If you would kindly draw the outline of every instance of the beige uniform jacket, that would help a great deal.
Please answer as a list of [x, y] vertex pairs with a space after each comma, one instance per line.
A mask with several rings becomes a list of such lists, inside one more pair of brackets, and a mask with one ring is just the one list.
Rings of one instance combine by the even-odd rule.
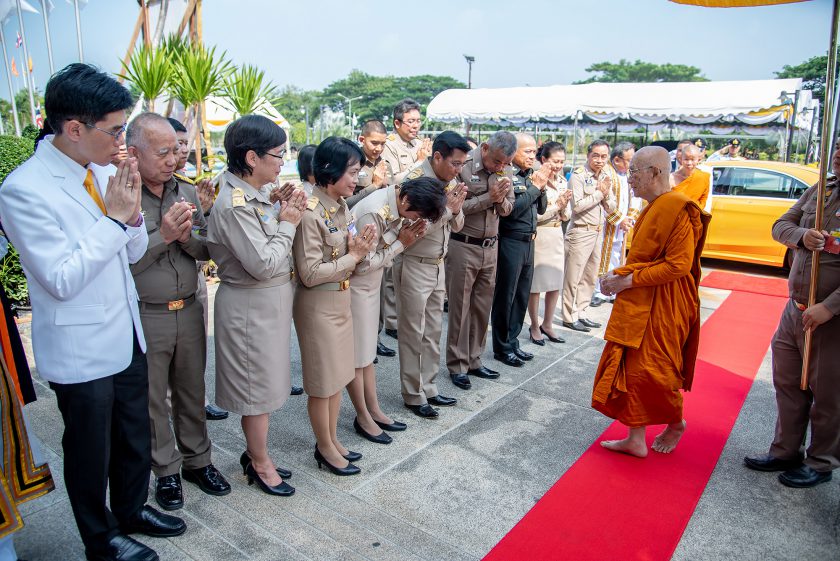
[[[362, 164], [358, 176], [358, 181], [353, 195], [346, 199], [347, 206], [351, 209], [364, 198], [383, 187], [372, 184], [374, 170], [379, 163], [384, 161], [381, 155], [376, 161], [372, 161], [366, 158]], [[389, 185], [393, 183], [393, 175], [389, 164], [386, 162], [386, 173], [385, 180], [383, 185]]]
[[404, 172], [416, 164], [416, 156], [421, 144], [421, 140], [417, 139], [407, 142], [396, 134], [393, 134], [388, 136], [382, 155], [382, 159], [384, 159], [389, 166], [392, 174], [397, 175]]
[[356, 259], [348, 253], [347, 231], [352, 222], [352, 217], [344, 199], [333, 200], [322, 187], [315, 186], [302, 217], [294, 244], [293, 250], [296, 267], [300, 281], [306, 288], [326, 283], [339, 283], [349, 279], [357, 264]]
[[358, 204], [353, 210], [356, 221], [356, 227], [358, 232], [368, 224], [372, 224], [376, 226], [379, 241], [377, 247], [356, 266], [356, 273], [363, 274], [375, 271], [390, 265], [395, 257], [404, 251], [404, 246], [398, 239], [403, 220], [399, 215], [397, 208], [396, 187], [392, 185], [377, 191]]
[[514, 194], [512, 188], [508, 190], [505, 200], [501, 203], [492, 203], [489, 194], [489, 187], [503, 177], [507, 177], [512, 180], [514, 172], [512, 167], [508, 166], [500, 173], [489, 173], [483, 166], [480, 146], [469, 153], [459, 178], [467, 187], [467, 196], [462, 208], [464, 216], [464, 225], [460, 232], [465, 235], [477, 238], [492, 238], [498, 234], [499, 222], [499, 217], [509, 215], [513, 207], [514, 201]]
[[221, 281], [233, 285], [246, 287], [271, 286], [287, 281], [292, 271], [291, 249], [296, 229], [290, 222], [278, 221], [278, 212], [269, 199], [271, 183], [258, 190], [227, 170], [221, 177], [219, 192], [208, 220], [208, 241], [210, 255], [218, 267], [218, 274]]
[[601, 177], [610, 177], [606, 165], [597, 177], [587, 164], [579, 167], [572, 174], [569, 185], [573, 192], [572, 206], [573, 212], [572, 219], [572, 227], [596, 230], [600, 230], [605, 220], [606, 216], [614, 211], [616, 207], [616, 201], [611, 189], [605, 197], [596, 187]]
[[546, 187], [546, 194], [548, 204], [545, 213], [537, 215], [537, 226], [557, 225], [558, 222], [568, 221], [571, 215], [569, 203], [565, 205], [561, 208], [558, 203], [559, 196], [569, 188], [569, 187], [564, 177], [559, 176], [555, 182], [554, 187], [550, 185]]
[[[448, 207], [444, 214], [438, 221], [427, 224], [425, 235], [404, 251], [405, 255], [423, 258], [437, 258], [442, 259], [447, 253], [450, 232], [460, 232], [464, 224], [464, 216], [463, 209], [454, 217]], [[430, 158], [426, 158], [421, 162], [417, 163], [414, 168], [410, 169], [406, 176], [406, 180], [424, 177], [437, 178], [431, 166]], [[457, 184], [457, 180], [453, 180], [445, 188], [448, 192]]]
[[[140, 301], [148, 303], [164, 303], [190, 297], [195, 294], [197, 288], [196, 261], [209, 259], [206, 236], [207, 232], [207, 224], [194, 187], [173, 177], [164, 184], [162, 198], [156, 196], [143, 184], [141, 198], [141, 206], [149, 239], [147, 250], [141, 259], [130, 266]], [[183, 199], [195, 205], [196, 209], [192, 214], [193, 228], [189, 240], [183, 243], [175, 241], [168, 244], [164, 242], [160, 232], [163, 217], [175, 203]]]

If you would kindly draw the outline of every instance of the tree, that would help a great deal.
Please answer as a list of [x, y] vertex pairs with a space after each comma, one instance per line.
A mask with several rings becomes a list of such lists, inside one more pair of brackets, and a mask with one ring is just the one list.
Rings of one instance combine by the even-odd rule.
[[[292, 142], [297, 143], [305, 142], [306, 134], [305, 124], [306, 108], [308, 108], [310, 126], [320, 113], [320, 93], [315, 91], [306, 91], [293, 85], [288, 85], [280, 91], [272, 101], [273, 106], [292, 124]], [[301, 127], [296, 127], [294, 123], [301, 123]]]
[[276, 87], [269, 81], [265, 81], [264, 72], [251, 65], [244, 65], [233, 72], [225, 79], [222, 94], [232, 106], [236, 113], [243, 115], [251, 114], [261, 109], [276, 96]]
[[588, 72], [601, 74], [573, 83], [580, 84], [599, 82], [622, 83], [635, 82], [686, 82], [709, 81], [701, 73], [699, 68], [691, 66], [670, 63], [661, 65], [640, 61], [630, 62], [622, 58], [618, 63], [606, 62], [595, 63], [584, 70]]
[[797, 65], [792, 66], [788, 65], [784, 65], [781, 71], [775, 73], [777, 78], [803, 78], [803, 89], [812, 90], [813, 96], [816, 99], [822, 104], [824, 100], [826, 75], [828, 64], [828, 54], [813, 57]]
[[144, 110], [155, 112], [155, 100], [167, 90], [174, 70], [167, 48], [142, 45], [133, 51], [127, 65], [121, 61], [123, 68], [123, 74], [119, 77], [128, 81], [142, 94], [144, 101]]

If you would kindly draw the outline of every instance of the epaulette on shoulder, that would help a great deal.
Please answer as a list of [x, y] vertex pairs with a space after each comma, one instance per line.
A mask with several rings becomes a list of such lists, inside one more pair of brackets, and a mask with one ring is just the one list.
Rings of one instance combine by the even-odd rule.
[[234, 208], [238, 207], [242, 207], [246, 206], [245, 198], [244, 195], [244, 191], [240, 188], [237, 187], [232, 190], [232, 195], [231, 204]]
[[408, 173], [406, 177], [406, 179], [410, 180], [419, 178], [423, 176], [423, 172], [422, 167], [418, 167]]
[[175, 172], [174, 176], [177, 180], [182, 181], [191, 185], [195, 185], [195, 180], [191, 179], [184, 175]]
[[387, 140], [392, 141], [396, 140], [396, 135], [392, 133], [387, 136]]
[[585, 168], [582, 166], [580, 166], [574, 170], [573, 174], [581, 174], [585, 173]]
[[309, 210], [315, 210], [315, 209], [318, 205], [319, 199], [315, 196], [313, 196], [308, 198], [306, 208]]

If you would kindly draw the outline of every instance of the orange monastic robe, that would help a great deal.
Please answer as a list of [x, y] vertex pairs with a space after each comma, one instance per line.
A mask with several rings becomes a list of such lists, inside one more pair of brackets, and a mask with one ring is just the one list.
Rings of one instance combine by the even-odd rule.
[[671, 191], [658, 197], [643, 210], [635, 226], [633, 244], [627, 258], [627, 265], [616, 269], [614, 273], [623, 276], [633, 273], [633, 286], [617, 295], [605, 334], [606, 344], [595, 378], [591, 407], [631, 427], [676, 423], [683, 419], [681, 389], [690, 390], [698, 348], [700, 321], [698, 288], [701, 274], [700, 258], [710, 217], [685, 195]]
[[700, 208], [704, 209], [709, 195], [710, 181], [710, 174], [699, 169], [695, 168], [687, 178], [673, 188], [673, 191], [679, 192], [684, 194], [690, 199], [698, 203]]

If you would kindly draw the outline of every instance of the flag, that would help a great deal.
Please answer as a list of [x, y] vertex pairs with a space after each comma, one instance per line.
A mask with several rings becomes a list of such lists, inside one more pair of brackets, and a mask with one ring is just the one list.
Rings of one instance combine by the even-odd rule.
[[11, 72], [13, 76], [18, 77], [19, 77], [19, 73], [14, 59], [12, 56], [11, 65]]
[[32, 73], [33, 69], [33, 63], [31, 55], [28, 60], [28, 69], [30, 74]]
[[[88, 0], [78, 0], [79, 5], [80, 9], [84, 9], [88, 2]], [[66, 0], [68, 4], [74, 4], [74, 0]]]
[[44, 124], [43, 117], [42, 115], [40, 106], [39, 105], [36, 109], [35, 114], [35, 122], [36, 126], [40, 129], [44, 129]]
[[[5, 24], [9, 21], [16, 10], [16, 0], [0, 0], [0, 23]], [[23, 12], [38, 14], [39, 12], [27, 2], [24, 0], [20, 0], [20, 7]]]
[[21, 47], [23, 43], [23, 39], [19, 31], [17, 33], [16, 45], [15, 43], [16, 48], [20, 48]]

